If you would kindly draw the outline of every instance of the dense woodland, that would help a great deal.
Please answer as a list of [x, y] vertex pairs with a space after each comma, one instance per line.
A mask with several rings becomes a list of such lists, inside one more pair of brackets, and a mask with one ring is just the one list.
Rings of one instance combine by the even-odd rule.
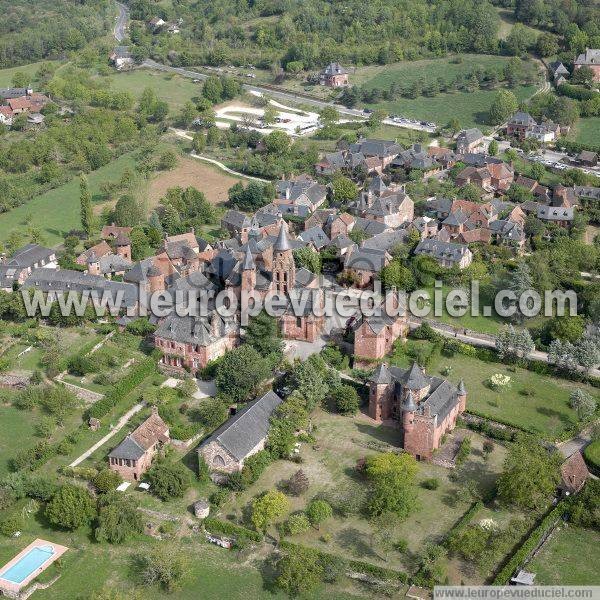
[[67, 52], [82, 49], [89, 41], [106, 33], [112, 25], [112, 21], [115, 13], [114, 5], [111, 0], [37, 0], [33, 3], [28, 0], [0, 0], [0, 62], [0, 68], [12, 67], [23, 64], [38, 61], [45, 58], [59, 56]]
[[[151, 0], [130, 0], [132, 18], [140, 22], [132, 27], [132, 38], [147, 54], [165, 58], [169, 50], [177, 51], [176, 60], [182, 64], [202, 64], [253, 63], [267, 68], [277, 61], [289, 71], [314, 69], [332, 60], [338, 60], [347, 64], [382, 64], [402, 60], [441, 56], [451, 52], [514, 53], [510, 44], [499, 41], [500, 18], [498, 8], [514, 9], [515, 19], [553, 34], [565, 36], [569, 50], [591, 44], [600, 36], [600, 8], [594, 0], [574, 2], [523, 0], [490, 3], [486, 0], [389, 0], [332, 2], [324, 0], [221, 0], [209, 3], [192, 0], [178, 0], [169, 9]], [[182, 36], [154, 35], [143, 24], [157, 14], [166, 20], [182, 20]]]

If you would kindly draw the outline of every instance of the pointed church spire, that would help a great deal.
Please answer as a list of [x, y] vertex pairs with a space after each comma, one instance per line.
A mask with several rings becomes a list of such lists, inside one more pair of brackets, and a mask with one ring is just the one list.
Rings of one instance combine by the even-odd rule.
[[291, 247], [287, 233], [286, 226], [282, 223], [280, 227], [279, 233], [274, 245], [274, 250], [280, 252], [291, 250]]
[[247, 244], [246, 251], [242, 267], [243, 270], [254, 270], [255, 268], [255, 262], [251, 253], [249, 244]]

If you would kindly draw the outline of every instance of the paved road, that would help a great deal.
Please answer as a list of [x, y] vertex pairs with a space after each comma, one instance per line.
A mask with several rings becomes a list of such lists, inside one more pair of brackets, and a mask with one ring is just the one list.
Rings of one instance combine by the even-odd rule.
[[78, 465], [109, 440], [125, 426], [132, 416], [133, 416], [146, 405], [142, 402], [137, 404], [121, 417], [116, 426], [107, 434], [69, 465], [69, 467], [75, 467]]
[[[252, 84], [243, 83], [242, 88], [247, 91], [260, 95], [267, 94], [273, 97], [296, 102], [311, 104], [322, 108], [330, 106], [334, 106], [340, 114], [366, 119], [366, 115], [362, 110], [354, 109], [350, 109], [342, 105], [310, 98], [303, 96], [297, 95], [292, 92], [287, 92], [275, 91], [271, 89]], [[173, 67], [159, 63], [151, 59], [146, 59], [141, 65], [142, 67], [165, 72], [175, 73], [184, 77], [201, 80], [206, 80], [209, 76], [207, 74], [178, 67]], [[400, 124], [390, 119], [384, 119], [383, 123], [401, 128], [432, 132], [431, 128], [417, 124]]]
[[123, 4], [119, 2], [115, 2], [119, 10], [119, 14], [117, 17], [115, 26], [113, 34], [115, 38], [118, 42], [122, 42], [126, 35], [125, 32], [129, 18], [129, 11], [128, 7]]

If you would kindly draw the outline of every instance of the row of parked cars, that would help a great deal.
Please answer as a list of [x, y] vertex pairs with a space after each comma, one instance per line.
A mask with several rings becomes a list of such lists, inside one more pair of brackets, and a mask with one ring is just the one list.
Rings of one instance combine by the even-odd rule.
[[420, 125], [426, 127], [434, 129], [436, 128], [436, 124], [432, 122], [422, 121], [423, 120], [414, 119], [397, 115], [390, 115], [389, 118], [395, 122], [400, 123], [404, 123], [416, 125]]

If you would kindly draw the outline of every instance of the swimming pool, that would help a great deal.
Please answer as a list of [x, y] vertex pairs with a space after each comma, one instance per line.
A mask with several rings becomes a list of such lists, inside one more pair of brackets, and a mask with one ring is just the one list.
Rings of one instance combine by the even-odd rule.
[[34, 546], [8, 569], [4, 573], [0, 574], [0, 578], [15, 584], [20, 584], [46, 563], [55, 553], [54, 548], [50, 545]]

